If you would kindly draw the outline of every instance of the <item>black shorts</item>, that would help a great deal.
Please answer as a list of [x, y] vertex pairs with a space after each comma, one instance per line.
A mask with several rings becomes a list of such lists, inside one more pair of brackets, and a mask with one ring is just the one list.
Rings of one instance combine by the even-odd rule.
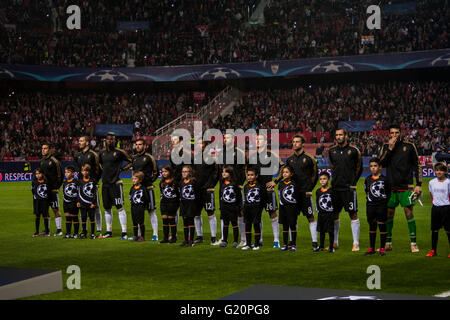
[[105, 210], [109, 210], [114, 206], [118, 209], [122, 208], [124, 202], [123, 187], [122, 183], [118, 183], [120, 184], [107, 185], [103, 184], [102, 187], [102, 192], [103, 206]]
[[73, 215], [77, 215], [79, 210], [76, 203], [68, 203], [64, 202], [63, 205], [63, 209], [65, 214], [66, 213]]
[[285, 206], [280, 206], [279, 211], [279, 223], [285, 225], [296, 225], [297, 223], [297, 219], [300, 212], [298, 206], [290, 205], [283, 205]]
[[81, 219], [86, 221], [87, 219], [88, 217], [90, 221], [94, 221], [95, 219], [95, 208], [85, 207], [81, 207], [80, 210]]
[[237, 220], [239, 214], [240, 208], [238, 207], [224, 207], [226, 208], [221, 208], [220, 212], [220, 219], [224, 220], [225, 221], [232, 221]]
[[173, 216], [174, 218], [177, 214], [177, 210], [179, 209], [179, 203], [160, 203], [160, 207], [161, 215]]
[[44, 217], [49, 217], [49, 201], [47, 200], [34, 200], [33, 203], [33, 207], [34, 213], [36, 216], [40, 216], [41, 215]]
[[214, 211], [215, 209], [215, 196], [214, 191], [210, 191], [204, 190], [202, 192], [202, 197], [203, 205], [206, 211]]
[[300, 208], [301, 211], [305, 217], [314, 217], [314, 213], [313, 200], [312, 195], [306, 195], [304, 193], [300, 200], [301, 207]]
[[131, 208], [131, 212], [132, 216], [133, 226], [142, 225], [144, 224], [145, 216], [145, 211], [146, 209], [144, 205], [133, 206], [132, 204]]
[[433, 231], [441, 229], [443, 227], [445, 231], [450, 232], [450, 206], [437, 206], [433, 205], [432, 207], [431, 214], [431, 230]]
[[48, 195], [49, 195], [49, 204], [51, 208], [59, 208], [60, 205], [59, 200], [59, 194], [58, 190], [51, 190]]
[[374, 222], [386, 222], [387, 220], [387, 206], [366, 206], [367, 221], [370, 224]]
[[266, 197], [267, 201], [265, 208], [266, 210], [269, 214], [272, 212], [277, 211], [278, 207], [278, 204], [275, 191], [266, 191], [267, 193]]
[[350, 190], [340, 191], [332, 190], [332, 199], [334, 211], [335, 213], [339, 214], [342, 209], [344, 208], [344, 210], [350, 213], [352, 212], [356, 212], [358, 211], [357, 200], [357, 194], [356, 189], [348, 189]]
[[151, 211], [156, 209], [156, 202], [155, 198], [154, 189], [152, 188], [147, 188], [147, 189], [149, 196], [149, 203], [148, 210], [150, 210]]
[[261, 218], [263, 209], [264, 208], [255, 206], [256, 207], [244, 207], [243, 214], [244, 218], [244, 222], [247, 224], [256, 224], [261, 223]]
[[324, 233], [334, 232], [334, 215], [332, 212], [328, 213], [319, 212], [318, 216], [317, 227], [316, 231], [319, 232], [326, 232]]

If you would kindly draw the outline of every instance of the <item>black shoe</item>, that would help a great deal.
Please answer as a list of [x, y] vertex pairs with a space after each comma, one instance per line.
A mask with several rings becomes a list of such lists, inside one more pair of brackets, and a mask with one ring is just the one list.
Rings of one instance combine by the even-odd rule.
[[169, 240], [167, 239], [163, 239], [163, 240], [159, 242], [161, 243], [169, 243]]
[[193, 243], [195, 244], [202, 243], [203, 243], [203, 237], [202, 236], [198, 236], [194, 241]]
[[334, 253], [336, 249], [334, 247], [330, 247], [332, 248], [329, 248], [328, 252], [329, 250], [329, 253]]
[[177, 243], [175, 242], [177, 241], [176, 237], [172, 237], [168, 242], [169, 242], [169, 244]]
[[193, 247], [195, 244], [195, 242], [191, 241], [189, 241], [187, 245], [187, 247]]
[[91, 234], [90, 237], [90, 239], [96, 239], [96, 235], [95, 234]]
[[68, 233], [66, 233], [64, 237], [66, 239], [72, 238], [70, 237], [72, 236]]
[[315, 246], [317, 247], [313, 247], [312, 250], [314, 252], [318, 252], [322, 249], [323, 250], [320, 246]]
[[182, 247], [188, 246], [188, 241], [184, 241], [179, 245]]
[[288, 251], [289, 250], [289, 246], [288, 245], [284, 245], [284, 246], [280, 248], [280, 251]]
[[79, 236], [79, 239], [86, 239], [86, 234], [85, 233], [81, 233]]

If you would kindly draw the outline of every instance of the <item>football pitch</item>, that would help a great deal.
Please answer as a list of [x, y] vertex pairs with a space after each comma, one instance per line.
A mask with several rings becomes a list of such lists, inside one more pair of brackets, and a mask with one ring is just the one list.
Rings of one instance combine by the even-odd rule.
[[[210, 236], [208, 219], [204, 210], [202, 215], [205, 242], [190, 248], [178, 246], [183, 238], [182, 221], [178, 224], [178, 244], [159, 244], [151, 241], [151, 225], [147, 212], [145, 219], [147, 241], [142, 243], [119, 240], [121, 232], [117, 211], [113, 208], [113, 239], [65, 239], [61, 237], [32, 237], [34, 230], [34, 217], [32, 210], [31, 182], [0, 183], [0, 266], [45, 269], [57, 269], [62, 271], [64, 291], [36, 296], [27, 299], [164, 299], [177, 300], [218, 299], [257, 284], [367, 291], [367, 279], [372, 275], [366, 271], [369, 266], [376, 265], [381, 269], [381, 292], [432, 296], [450, 290], [450, 264], [448, 239], [442, 229], [440, 233], [437, 258], [425, 258], [426, 254], [431, 248], [429, 179], [424, 179], [422, 201], [424, 205], [416, 204], [417, 242], [421, 252], [414, 254], [410, 252], [408, 228], [403, 209], [397, 207], [393, 232], [393, 250], [385, 256], [363, 256], [369, 244], [368, 227], [365, 211], [364, 180], [360, 179], [358, 186], [359, 217], [361, 222], [360, 252], [351, 252], [352, 236], [348, 214], [341, 211], [340, 220], [339, 249], [333, 254], [326, 252], [312, 253], [309, 227], [304, 216], [299, 217], [297, 252], [284, 252], [272, 248], [273, 238], [270, 220], [267, 213], [263, 212], [263, 232], [264, 246], [258, 251], [244, 251], [230, 247], [220, 248], [209, 244]], [[65, 284], [70, 275], [66, 271], [69, 265], [79, 265], [81, 273], [81, 289], [69, 290]], [[131, 212], [128, 197], [131, 180], [124, 180], [125, 204], [128, 220], [128, 235], [132, 234]], [[50, 209], [51, 233], [55, 232], [54, 214]], [[159, 238], [162, 239], [162, 223], [158, 206]], [[219, 212], [216, 208], [216, 213], [220, 238]], [[159, 199], [159, 188], [155, 188], [156, 198]], [[60, 191], [60, 202], [62, 205], [62, 191]], [[232, 239], [231, 227], [228, 239]], [[377, 234], [377, 247], [379, 244], [379, 234]], [[65, 218], [62, 224], [65, 233]], [[216, 207], [218, 202], [216, 191]]]

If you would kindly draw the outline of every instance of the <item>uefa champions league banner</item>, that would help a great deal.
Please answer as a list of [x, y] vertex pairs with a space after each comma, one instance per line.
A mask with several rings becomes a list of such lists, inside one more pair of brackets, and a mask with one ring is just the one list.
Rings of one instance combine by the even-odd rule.
[[241, 63], [209, 65], [148, 67], [124, 68], [85, 68], [55, 67], [20, 65], [0, 65], [0, 79], [17, 80], [33, 80], [55, 82], [65, 81], [70, 82], [144, 82], [148, 81], [159, 82], [212, 80], [251, 78], [321, 74], [344, 73], [370, 71], [403, 70], [421, 68], [450, 66], [450, 49], [425, 51], [402, 53], [320, 58], [279, 61], [267, 61], [248, 63]]

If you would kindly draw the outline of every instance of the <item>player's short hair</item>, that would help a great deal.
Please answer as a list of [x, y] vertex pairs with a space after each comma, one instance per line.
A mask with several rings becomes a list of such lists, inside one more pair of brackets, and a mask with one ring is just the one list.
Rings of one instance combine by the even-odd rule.
[[146, 144], [146, 143], [145, 139], [141, 138], [139, 138], [135, 140], [135, 143], [139, 141], [142, 141], [145, 146]]
[[137, 177], [140, 181], [144, 181], [143, 180], [145, 176], [145, 175], [142, 171], [138, 171], [134, 173], [133, 172], [133, 177]]
[[75, 172], [75, 167], [73, 165], [69, 165], [64, 168], [64, 169], [73, 173]]
[[376, 163], [380, 166], [381, 166], [381, 160], [377, 157], [372, 157], [369, 161], [369, 163], [375, 162]]
[[253, 167], [248, 167], [246, 170], [247, 174], [249, 172], [254, 172], [257, 177], [259, 174], [259, 170], [257, 168]]
[[392, 129], [399, 129], [397, 130], [401, 131], [401, 129], [400, 125], [396, 123], [393, 123], [389, 125], [389, 132], [391, 128]]
[[83, 138], [87, 141], [89, 141], [89, 136], [85, 135], [82, 135], [78, 138]]
[[323, 171], [319, 174], [319, 178], [321, 176], [326, 176], [329, 180], [330, 178], [330, 173], [329, 175], [328, 171], [325, 170]]
[[343, 128], [336, 128], [334, 133], [336, 134], [337, 131], [342, 130], [344, 134], [344, 135], [348, 136], [348, 132], [347, 129]]
[[81, 169], [81, 170], [85, 170], [89, 172], [90, 174], [92, 169], [91, 166], [88, 164], [84, 164]]
[[41, 143], [41, 147], [45, 145], [46, 145], [50, 148], [49, 149], [53, 147], [51, 146], [53, 146], [51, 142], [47, 141], [45, 141]]
[[292, 137], [292, 141], [296, 138], [300, 138], [302, 141], [302, 143], [305, 143], [306, 141], [305, 137], [301, 134], [296, 134]]
[[442, 171], [446, 173], [448, 172], [448, 167], [445, 163], [441, 162], [439, 162], [434, 165], [434, 170], [437, 171]]

